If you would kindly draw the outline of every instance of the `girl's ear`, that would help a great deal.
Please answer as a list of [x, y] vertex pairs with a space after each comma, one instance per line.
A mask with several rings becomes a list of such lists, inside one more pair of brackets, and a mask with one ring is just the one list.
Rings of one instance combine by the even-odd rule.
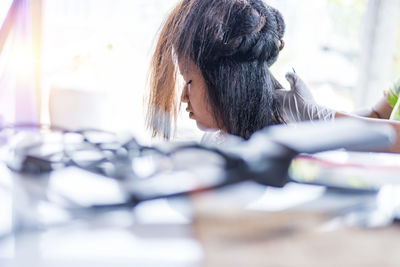
[[285, 44], [285, 43], [282, 39], [278, 40], [280, 41], [279, 50], [280, 51], [284, 48]]

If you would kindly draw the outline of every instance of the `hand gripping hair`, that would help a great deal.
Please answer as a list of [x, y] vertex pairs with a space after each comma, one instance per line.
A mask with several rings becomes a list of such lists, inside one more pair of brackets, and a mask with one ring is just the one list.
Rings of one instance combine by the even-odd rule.
[[308, 87], [299, 76], [294, 73], [287, 73], [285, 78], [289, 81], [291, 89], [289, 90], [276, 90], [275, 93], [278, 98], [280, 105], [281, 113], [284, 118], [286, 122], [296, 122], [310, 120], [320, 120], [329, 121], [335, 119], [335, 111], [331, 109], [326, 108], [317, 104], [312, 95]]
[[177, 60], [181, 66], [186, 66], [192, 61], [201, 72], [207, 86], [207, 98], [219, 128], [224, 130], [228, 133], [242, 137], [246, 139], [254, 132], [266, 126], [285, 122], [280, 113], [279, 104], [274, 93], [275, 89], [282, 88], [269, 71], [269, 67], [277, 60], [280, 51], [284, 45], [283, 38], [285, 26], [282, 16], [277, 10], [264, 4], [262, 0], [182, 0], [170, 14], [161, 31], [153, 57], [150, 70], [149, 81], [150, 92], [148, 101], [147, 124], [152, 131], [154, 136], [159, 134], [169, 139], [174, 128], [171, 124], [176, 121], [177, 114], [179, 107], [179, 90], [177, 82]]

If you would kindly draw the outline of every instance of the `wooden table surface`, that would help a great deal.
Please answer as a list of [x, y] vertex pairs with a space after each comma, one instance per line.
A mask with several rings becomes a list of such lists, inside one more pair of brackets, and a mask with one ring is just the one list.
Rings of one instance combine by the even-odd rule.
[[335, 214], [319, 211], [298, 211], [289, 209], [277, 212], [255, 211], [242, 209], [209, 197], [201, 196], [194, 198], [195, 217], [193, 224], [194, 234], [203, 246], [204, 252], [204, 266], [328, 266], [400, 266], [400, 224], [395, 223], [388, 227], [370, 229], [359, 227], [351, 227], [345, 224], [342, 219]]

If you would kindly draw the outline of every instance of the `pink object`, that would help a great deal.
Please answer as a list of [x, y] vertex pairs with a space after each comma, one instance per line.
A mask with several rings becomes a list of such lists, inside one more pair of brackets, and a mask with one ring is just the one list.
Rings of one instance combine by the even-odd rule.
[[5, 20], [0, 30], [0, 41], [4, 39], [4, 45], [2, 51], [0, 51], [0, 115], [5, 123], [13, 123], [17, 124], [24, 123], [38, 124], [39, 118], [37, 103], [37, 98], [34, 83], [34, 73], [31, 22], [29, 0], [14, 0], [9, 10]]

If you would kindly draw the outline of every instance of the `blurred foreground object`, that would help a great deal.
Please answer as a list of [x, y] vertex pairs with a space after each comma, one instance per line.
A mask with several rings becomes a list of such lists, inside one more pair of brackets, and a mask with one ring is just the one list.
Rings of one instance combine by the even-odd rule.
[[294, 159], [289, 172], [291, 177], [296, 181], [306, 183], [322, 184], [332, 187], [359, 190], [378, 190], [383, 186], [389, 184], [400, 184], [400, 154], [382, 153], [360, 152], [338, 151], [330, 151], [309, 155], [303, 155]]
[[[267, 128], [254, 134], [249, 141], [235, 142], [231, 145], [217, 146], [204, 146], [193, 143], [167, 143], [154, 147], [141, 146], [134, 137], [96, 130], [73, 131], [57, 129], [41, 129], [21, 130], [10, 128], [9, 137], [3, 130], [8, 145], [7, 164], [22, 181], [29, 179], [30, 183], [35, 182], [54, 195], [53, 181], [58, 180], [58, 188], [62, 188], [62, 181], [69, 183], [68, 179], [55, 178], [59, 172], [61, 177], [67, 177], [63, 173], [73, 171], [74, 177], [81, 176], [82, 181], [91, 176], [92, 185], [80, 189], [89, 192], [96, 188], [96, 182], [109, 178], [121, 192], [120, 202], [84, 201], [85, 205], [79, 205], [83, 201], [77, 200], [73, 190], [61, 195], [57, 192], [57, 200], [64, 199], [62, 207], [73, 210], [87, 209], [102, 210], [133, 207], [140, 202], [160, 198], [189, 194], [250, 180], [267, 186], [282, 187], [289, 181], [288, 170], [294, 157], [301, 153], [313, 153], [341, 148], [352, 150], [370, 150], [391, 146], [394, 137], [391, 127], [350, 120], [339, 120], [335, 122], [302, 123], [290, 126], [281, 125]], [[75, 183], [79, 187], [79, 179]], [[81, 191], [81, 197], [86, 194]], [[33, 179], [24, 177], [37, 177]], [[97, 193], [101, 195], [101, 190]]]
[[[288, 170], [293, 159], [302, 152], [313, 153], [340, 148], [355, 150], [389, 147], [393, 140], [393, 129], [351, 120], [339, 120], [333, 123], [303, 123], [296, 125], [270, 127], [255, 134], [249, 141], [226, 143], [220, 146], [204, 146], [194, 143], [166, 143], [155, 146], [141, 146], [134, 137], [97, 130], [70, 131], [56, 128], [24, 126], [6, 128], [0, 133], [4, 146], [1, 154], [12, 173], [10, 189], [13, 217], [11, 235], [17, 238], [16, 252], [21, 252], [21, 246], [40, 247], [36, 240], [19, 243], [25, 236], [40, 236], [50, 230], [58, 230], [62, 241], [68, 234], [67, 229], [76, 222], [90, 221], [98, 223], [101, 217], [117, 212], [125, 212], [130, 216], [144, 205], [156, 199], [189, 196], [196, 215], [194, 221], [195, 233], [204, 246], [206, 263], [210, 266], [224, 265], [219, 256], [230, 265], [243, 265], [242, 256], [254, 256], [256, 263], [271, 259], [258, 254], [259, 250], [276, 252], [270, 245], [271, 240], [278, 245], [283, 245], [305, 234], [313, 233], [314, 222], [320, 223], [330, 219], [324, 207], [322, 214], [311, 215], [303, 213], [281, 217], [279, 213], [268, 214], [249, 211], [218, 198], [212, 198], [209, 194], [220, 194], [229, 188], [252, 183], [265, 191], [265, 185], [284, 191], [289, 181]], [[396, 191], [385, 190], [379, 203], [380, 211], [374, 214], [385, 223], [392, 223], [396, 206], [386, 204], [391, 199], [383, 196]], [[354, 224], [338, 224], [343, 226], [356, 225], [358, 221], [374, 222], [375, 216], [365, 217], [363, 211], [352, 211], [352, 214], [343, 214], [343, 222], [353, 218]], [[136, 236], [143, 234], [142, 227], [136, 221], [127, 228], [135, 231]], [[230, 200], [238, 200], [247, 194], [231, 192], [227, 195]], [[169, 232], [163, 225], [159, 225], [157, 234]], [[278, 226], [264, 227], [270, 223], [280, 222]], [[303, 246], [298, 251], [303, 252], [305, 248], [302, 239], [298, 242]], [[325, 243], [317, 238], [315, 247]], [[335, 198], [335, 203], [343, 200], [341, 196]], [[267, 244], [268, 248], [259, 248], [259, 244]], [[251, 198], [260, 196], [251, 191]], [[157, 214], [158, 209], [152, 209], [151, 214]], [[82, 231], [90, 232], [92, 228], [88, 227]], [[237, 250], [237, 255], [226, 255]], [[158, 235], [151, 231], [153, 239]], [[279, 241], [282, 235], [285, 241]], [[19, 257], [27, 262], [26, 257]], [[55, 245], [53, 241], [47, 244]], [[289, 237], [294, 234], [294, 239]]]

